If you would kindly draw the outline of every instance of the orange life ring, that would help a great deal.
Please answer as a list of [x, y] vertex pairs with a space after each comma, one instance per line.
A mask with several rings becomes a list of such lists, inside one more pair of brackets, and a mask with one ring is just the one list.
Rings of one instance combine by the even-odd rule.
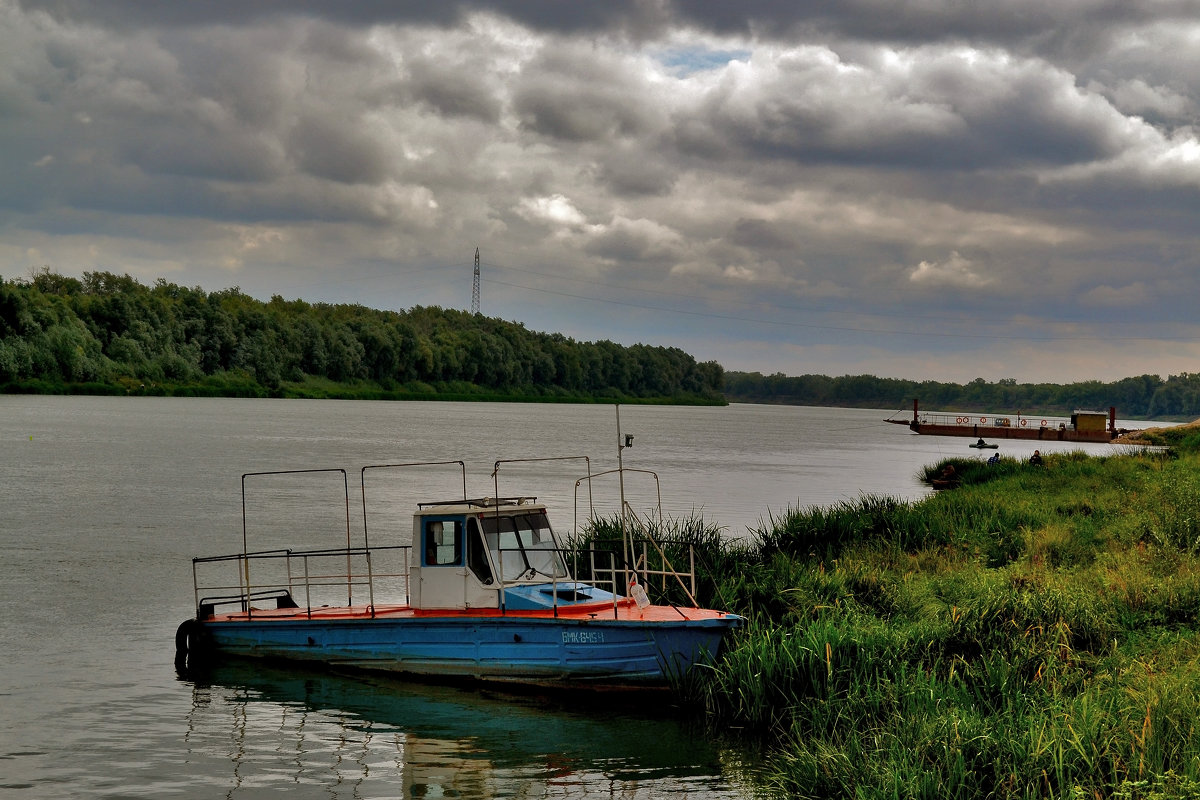
[[1047, 422], [1044, 418], [1042, 421], [1041, 419], [1041, 427], [1045, 427], [1047, 426]]
[[960, 416], [956, 418], [956, 424], [962, 424], [963, 422], [963, 417]]
[[1023, 427], [1027, 425], [1027, 421], [1026, 419], [1022, 419], [1019, 424]]
[[980, 417], [979, 420], [980, 424], [986, 424], [986, 417]]

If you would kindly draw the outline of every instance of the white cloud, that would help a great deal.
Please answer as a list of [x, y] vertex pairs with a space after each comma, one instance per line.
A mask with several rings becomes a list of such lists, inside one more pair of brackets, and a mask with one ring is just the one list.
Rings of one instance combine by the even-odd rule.
[[1096, 184], [1108, 191], [1115, 185], [1127, 190], [1166, 186], [1182, 186], [1200, 190], [1200, 138], [1190, 130], [1181, 130], [1166, 138], [1148, 125], [1143, 125], [1136, 145], [1122, 150], [1111, 158], [1045, 171], [1038, 177], [1047, 184], [1061, 183]]
[[586, 222], [586, 218], [572, 203], [569, 199], [561, 194], [556, 194], [549, 196], [521, 199], [517, 211], [523, 217], [528, 220], [542, 222], [553, 226], [575, 228], [582, 227]]
[[985, 286], [992, 282], [989, 278], [974, 271], [972, 262], [955, 251], [942, 261], [921, 261], [909, 276], [909, 280], [915, 283], [940, 285], [952, 287], [977, 288]]

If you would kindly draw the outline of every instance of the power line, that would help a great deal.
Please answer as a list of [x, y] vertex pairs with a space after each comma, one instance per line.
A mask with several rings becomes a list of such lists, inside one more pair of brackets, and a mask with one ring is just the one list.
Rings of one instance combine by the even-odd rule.
[[[1072, 336], [926, 332], [896, 329], [812, 323], [766, 319], [762, 316], [750, 317], [660, 306], [553, 290], [538, 286], [529, 286], [489, 278], [489, 282], [521, 290], [664, 313], [740, 322], [757, 323], [783, 327], [873, 334], [985, 340], [1047, 342], [1055, 341], [1148, 342], [1164, 341], [1181, 342], [1195, 342], [1195, 336]], [[654, 294], [669, 298], [708, 303], [714, 298], [680, 293], [651, 288], [634, 288], [605, 282], [520, 268], [489, 262], [489, 266], [493, 266], [501, 270], [572, 281], [619, 291]], [[466, 265], [462, 263], [434, 262], [349, 278], [293, 284], [292, 288], [388, 278], [435, 269], [446, 269]], [[472, 292], [472, 313], [479, 313], [479, 299], [481, 279], [481, 258], [477, 247]], [[823, 313], [819, 310], [770, 302], [766, 304], [771, 310], [809, 313]], [[1005, 321], [927, 315], [923, 318], [1000, 325]], [[888, 318], [898, 315], [879, 312], [854, 311], [855, 316]], [[750, 307], [763, 304], [725, 298], [719, 302]], [[1071, 320], [1057, 319], [1055, 324], [1070, 324]], [[1106, 325], [1125, 321], [1109, 320]]]
[[[714, 297], [675, 292], [647, 287], [634, 288], [614, 283], [528, 269], [489, 262], [489, 266], [508, 271], [564, 280], [623, 291], [630, 291], [642, 294], [650, 293], [678, 299], [708, 303], [713, 302]], [[940, 320], [952, 322], [969, 322], [973, 324], [1007, 325], [1012, 323], [1010, 319], [976, 316], [966, 317], [961, 314], [953, 315], [922, 313], [922, 318], [928, 320]], [[838, 313], [851, 313], [860, 317], [911, 319], [912, 312], [861, 311], [855, 310]], [[807, 313], [822, 313], [819, 309], [795, 305], [788, 305], [772, 301], [765, 304], [774, 310]], [[762, 307], [764, 302], [741, 300], [725, 297], [720, 299], [721, 303], [751, 308]], [[1089, 324], [1091, 320], [1080, 318], [1067, 318], [1059, 317], [1053, 322], [1065, 324], [1076, 323]], [[1137, 320], [1105, 320], [1105, 324], [1137, 325]], [[1191, 341], [1193, 337], [1182, 337], [1183, 341]]]
[[830, 325], [765, 319], [761, 317], [751, 318], [684, 309], [678, 309], [589, 296], [489, 279], [489, 282], [518, 289], [595, 302], [599, 302], [651, 311], [731, 321], [755, 323], [786, 327], [875, 334], [962, 339], [1047, 342], [1052, 341], [1127, 341], [1131, 342], [1178, 341], [1194, 341], [1194, 337], [1102, 336], [1032, 336], [929, 332]]

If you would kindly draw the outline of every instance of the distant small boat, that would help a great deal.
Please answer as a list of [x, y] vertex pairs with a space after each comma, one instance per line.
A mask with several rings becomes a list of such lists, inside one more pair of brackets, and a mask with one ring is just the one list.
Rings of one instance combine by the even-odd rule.
[[977, 449], [998, 449], [998, 444], [992, 443], [987, 443], [981, 440], [981, 441], [974, 443], [970, 444], [969, 447]]

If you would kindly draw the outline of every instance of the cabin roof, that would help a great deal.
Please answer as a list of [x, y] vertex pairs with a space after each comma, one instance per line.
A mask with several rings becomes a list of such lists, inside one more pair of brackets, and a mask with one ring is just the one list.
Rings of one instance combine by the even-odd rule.
[[537, 498], [533, 496], [520, 496], [516, 497], [492, 497], [460, 499], [424, 502], [418, 503], [418, 514], [443, 513], [468, 513], [485, 511], [514, 510], [544, 510], [545, 506], [536, 502]]

